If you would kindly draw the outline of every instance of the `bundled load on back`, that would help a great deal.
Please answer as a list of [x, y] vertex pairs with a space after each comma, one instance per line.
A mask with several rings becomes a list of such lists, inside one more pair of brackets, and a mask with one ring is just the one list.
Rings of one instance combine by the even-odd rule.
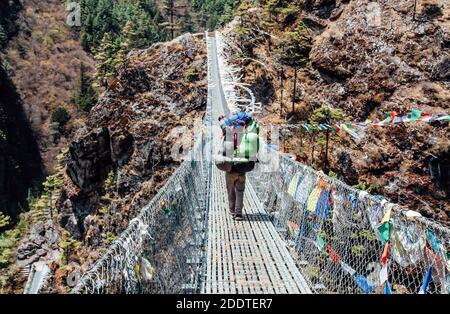
[[233, 169], [234, 171], [244, 173], [253, 170], [257, 159], [257, 155], [260, 147], [259, 132], [260, 127], [258, 121], [252, 117], [248, 112], [238, 112], [225, 116], [218, 117], [221, 122], [221, 126], [223, 139], [222, 146], [219, 152], [219, 156], [216, 156], [216, 166], [221, 170], [229, 172]]

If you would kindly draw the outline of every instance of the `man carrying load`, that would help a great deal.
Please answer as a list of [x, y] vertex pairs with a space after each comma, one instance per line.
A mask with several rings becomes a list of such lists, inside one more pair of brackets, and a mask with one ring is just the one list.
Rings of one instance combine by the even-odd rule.
[[223, 140], [219, 155], [216, 159], [216, 166], [221, 170], [226, 172], [225, 176], [228, 195], [229, 207], [230, 213], [237, 222], [243, 220], [242, 212], [246, 178], [246, 173], [254, 169], [256, 160], [256, 156], [259, 150], [259, 124], [248, 112], [239, 112], [226, 116], [220, 116], [219, 119], [222, 132]]

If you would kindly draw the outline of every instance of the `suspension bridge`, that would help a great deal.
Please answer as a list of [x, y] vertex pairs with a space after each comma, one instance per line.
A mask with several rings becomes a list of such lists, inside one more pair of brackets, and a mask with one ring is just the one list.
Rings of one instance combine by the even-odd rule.
[[[82, 275], [72, 293], [312, 293], [390, 293], [450, 293], [449, 265], [447, 252], [450, 242], [450, 231], [445, 227], [414, 212], [388, 202], [382, 198], [354, 189], [307, 166], [292, 160], [265, 146], [261, 158], [254, 171], [248, 174], [244, 200], [244, 221], [234, 221], [228, 212], [224, 174], [216, 168], [213, 162], [214, 134], [213, 129], [217, 124], [217, 117], [230, 111], [220, 65], [216, 36], [205, 34], [208, 47], [208, 99], [203, 132], [197, 135], [196, 143], [188, 158], [184, 161], [154, 198], [129, 225], [117, 240], [113, 242], [105, 254]], [[391, 228], [387, 240], [380, 228], [386, 221]], [[387, 254], [386, 246], [391, 248]]]

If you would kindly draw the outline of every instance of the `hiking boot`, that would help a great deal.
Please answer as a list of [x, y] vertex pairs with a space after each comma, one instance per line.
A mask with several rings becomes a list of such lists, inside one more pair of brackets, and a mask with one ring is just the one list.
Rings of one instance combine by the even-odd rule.
[[243, 216], [241, 214], [237, 214], [234, 216], [234, 220], [237, 221], [242, 221], [243, 220]]

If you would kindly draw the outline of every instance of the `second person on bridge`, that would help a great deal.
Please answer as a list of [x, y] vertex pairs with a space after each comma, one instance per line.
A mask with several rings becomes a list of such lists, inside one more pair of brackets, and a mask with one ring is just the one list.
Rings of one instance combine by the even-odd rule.
[[220, 147], [219, 154], [216, 158], [216, 166], [221, 170], [226, 172], [225, 175], [228, 197], [229, 209], [230, 213], [237, 222], [243, 220], [243, 205], [246, 177], [246, 173], [253, 170], [257, 161], [256, 156], [259, 150], [259, 124], [248, 112], [239, 112], [226, 116], [220, 116], [219, 119], [223, 137], [222, 146]]

